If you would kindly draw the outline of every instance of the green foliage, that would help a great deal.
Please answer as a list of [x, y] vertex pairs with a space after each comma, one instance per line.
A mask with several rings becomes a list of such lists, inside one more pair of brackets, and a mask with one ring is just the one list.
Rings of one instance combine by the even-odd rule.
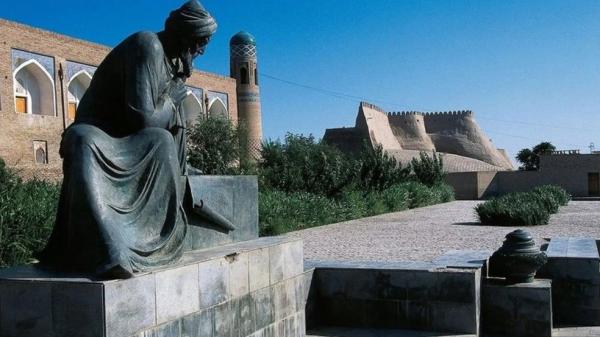
[[532, 149], [523, 149], [518, 152], [516, 157], [517, 161], [523, 164], [518, 168], [521, 170], [537, 170], [539, 167], [539, 159], [540, 155], [549, 154], [557, 148], [549, 142], [541, 142], [533, 147]]
[[411, 162], [412, 168], [417, 179], [422, 183], [428, 186], [433, 186], [444, 182], [445, 174], [443, 170], [443, 162], [442, 157], [434, 152], [431, 157], [425, 152], [421, 151], [419, 154], [420, 159], [413, 158]]
[[199, 121], [189, 129], [188, 136], [188, 161], [190, 165], [200, 170], [205, 174], [213, 175], [230, 174], [235, 174], [237, 169], [236, 165], [240, 162], [240, 131], [227, 117], [210, 117]]
[[353, 181], [354, 163], [337, 149], [322, 142], [316, 142], [313, 136], [287, 134], [284, 143], [278, 141], [268, 141], [263, 144], [261, 155], [262, 159], [260, 163], [261, 187], [268, 189], [275, 189], [288, 192], [307, 192], [327, 196], [336, 196]]
[[358, 171], [357, 172], [356, 182], [358, 187], [364, 190], [374, 190], [381, 191], [391, 186], [408, 180], [411, 170], [410, 166], [403, 169], [401, 163], [397, 162], [395, 158], [387, 154], [379, 144], [373, 147], [365, 143], [362, 150], [359, 158], [357, 162]]
[[557, 202], [559, 206], [566, 206], [571, 199], [571, 196], [567, 192], [567, 191], [562, 188], [558, 186], [552, 185], [544, 185], [534, 189], [533, 191], [542, 195], [551, 195]]
[[259, 192], [259, 207], [260, 227], [261, 235], [275, 235], [295, 230], [312, 227], [326, 223], [332, 223], [338, 218], [340, 211], [340, 206], [335, 200], [318, 195], [305, 192], [296, 192], [288, 193], [281, 191], [269, 190]]
[[274, 235], [307, 228], [385, 213], [404, 210], [408, 208], [419, 207], [453, 200], [453, 193], [451, 187], [444, 185], [429, 187], [418, 182], [413, 181], [394, 185], [382, 191], [371, 191], [345, 190], [336, 198], [328, 198], [324, 196], [305, 192], [287, 192], [272, 190], [262, 190], [259, 194], [260, 235]]
[[39, 180], [21, 181], [14, 172], [6, 167], [4, 161], [0, 160], [0, 267], [29, 263], [32, 259], [33, 253], [42, 249], [53, 228], [58, 200], [59, 188], [57, 184], [52, 184]]
[[554, 186], [547, 185], [536, 188], [529, 192], [522, 192], [510, 193], [498, 198], [492, 199], [478, 205], [475, 209], [480, 219], [480, 222], [485, 225], [506, 226], [527, 226], [544, 225], [548, 223], [550, 216], [558, 211], [559, 207], [567, 204], [571, 197], [561, 188]]

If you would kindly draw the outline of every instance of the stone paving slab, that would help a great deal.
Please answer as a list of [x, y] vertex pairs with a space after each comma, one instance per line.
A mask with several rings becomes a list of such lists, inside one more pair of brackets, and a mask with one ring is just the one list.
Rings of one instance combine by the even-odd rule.
[[[481, 250], [494, 251], [502, 245], [505, 235], [519, 227], [483, 226], [479, 224], [474, 208], [481, 201], [455, 201], [447, 203], [339, 223], [292, 232], [288, 236], [304, 239], [305, 258], [312, 260], [364, 261], [431, 261], [451, 250]], [[600, 216], [600, 201], [571, 201], [567, 206], [561, 207], [559, 213], [552, 216], [548, 225], [525, 228], [533, 235], [537, 245], [544, 243], [544, 238], [559, 237], [586, 237], [600, 240], [600, 227], [597, 220]]]
[[[324, 328], [313, 331], [308, 331], [306, 337], [475, 337], [475, 335], [463, 334], [452, 334], [436, 332], [432, 332], [408, 330], [385, 330], [363, 329], [337, 328]], [[600, 337], [600, 327], [570, 327], [568, 328], [561, 328], [553, 329], [552, 336], [555, 337]]]
[[555, 257], [562, 258], [594, 259], [598, 259], [599, 257], [597, 245], [594, 239], [584, 238], [569, 238], [553, 237], [551, 243], [548, 248], [547, 252], [546, 252], [549, 258]]
[[475, 337], [475, 334], [458, 334], [408, 330], [396, 330], [362, 329], [340, 328], [325, 328], [315, 331], [308, 331], [306, 337]]

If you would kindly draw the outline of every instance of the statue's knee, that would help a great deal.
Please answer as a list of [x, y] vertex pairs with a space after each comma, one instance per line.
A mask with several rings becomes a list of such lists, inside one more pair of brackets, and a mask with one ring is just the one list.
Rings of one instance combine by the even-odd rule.
[[61, 144], [61, 157], [69, 157], [76, 153], [80, 153], [86, 149], [90, 147], [98, 133], [96, 128], [89, 125], [82, 124], [78, 125], [74, 125], [70, 127], [65, 131]]
[[161, 145], [161, 147], [170, 147], [174, 145], [173, 135], [168, 131], [164, 129], [160, 128], [149, 128], [145, 130], [146, 134], [156, 143]]

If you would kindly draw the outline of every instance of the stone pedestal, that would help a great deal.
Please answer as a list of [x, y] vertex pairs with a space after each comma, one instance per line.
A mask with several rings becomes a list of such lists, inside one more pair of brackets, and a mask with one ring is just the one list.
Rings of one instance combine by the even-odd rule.
[[485, 281], [482, 288], [481, 326], [483, 336], [539, 337], [552, 336], [552, 307], [551, 284], [550, 280], [537, 279], [531, 283], [524, 283], [505, 285], [504, 279], [496, 278], [490, 278]]
[[600, 257], [596, 240], [589, 238], [552, 238], [547, 250], [548, 262], [538, 274], [542, 277], [552, 280], [552, 284], [554, 320], [557, 325], [578, 326], [600, 326]]
[[311, 274], [304, 274], [302, 241], [285, 238], [262, 238], [199, 251], [187, 252], [180, 263], [161, 270], [139, 275], [131, 279], [103, 281], [91, 279], [81, 275], [55, 274], [41, 271], [33, 267], [21, 267], [0, 271], [0, 337], [39, 337], [43, 336], [86, 337], [213, 337], [221, 336], [300, 337], [305, 336], [304, 309]]
[[315, 268], [313, 281], [306, 312], [308, 328], [325, 327], [345, 327], [371, 329], [401, 329], [476, 334], [479, 327], [479, 312], [481, 268], [460, 269], [443, 267], [435, 263], [389, 262], [355, 262], [307, 261], [307, 265]]

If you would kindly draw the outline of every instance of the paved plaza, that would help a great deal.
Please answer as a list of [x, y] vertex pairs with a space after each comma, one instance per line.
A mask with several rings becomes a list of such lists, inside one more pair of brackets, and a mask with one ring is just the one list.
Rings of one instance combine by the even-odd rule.
[[[355, 220], [293, 232], [287, 235], [303, 238], [305, 259], [357, 261], [429, 261], [450, 250], [459, 249], [488, 250], [493, 251], [500, 247], [506, 234], [518, 227], [483, 226], [478, 224], [474, 208], [480, 201], [455, 201], [453, 202]], [[544, 238], [563, 236], [600, 238], [600, 201], [572, 201], [566, 206], [561, 208], [558, 214], [552, 215], [549, 225], [530, 227], [526, 228], [534, 237], [536, 243], [541, 244]]]

